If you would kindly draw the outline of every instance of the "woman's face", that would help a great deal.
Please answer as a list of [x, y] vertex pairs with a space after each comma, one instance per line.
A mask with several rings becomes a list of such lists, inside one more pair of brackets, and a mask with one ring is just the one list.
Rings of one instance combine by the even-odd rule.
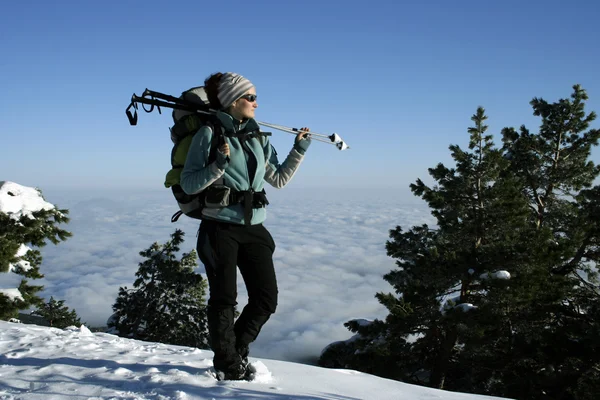
[[255, 110], [258, 106], [256, 98], [256, 90], [253, 86], [241, 97], [235, 101], [232, 105], [230, 110], [233, 117], [239, 120], [254, 118]]

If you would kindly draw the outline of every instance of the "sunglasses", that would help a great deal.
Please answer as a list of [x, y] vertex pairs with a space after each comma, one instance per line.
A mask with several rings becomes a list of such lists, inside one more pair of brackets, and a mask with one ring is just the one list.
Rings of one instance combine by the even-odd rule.
[[256, 101], [257, 97], [257, 95], [255, 94], [246, 94], [240, 97], [246, 100], [251, 103]]

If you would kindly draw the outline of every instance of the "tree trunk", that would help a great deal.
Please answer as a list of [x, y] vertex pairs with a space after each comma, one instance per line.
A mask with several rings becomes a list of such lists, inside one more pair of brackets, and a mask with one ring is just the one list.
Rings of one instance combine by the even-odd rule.
[[443, 389], [445, 379], [449, 364], [449, 361], [458, 336], [456, 329], [450, 327], [450, 329], [443, 338], [436, 363], [432, 370], [430, 380], [430, 386], [434, 388]]

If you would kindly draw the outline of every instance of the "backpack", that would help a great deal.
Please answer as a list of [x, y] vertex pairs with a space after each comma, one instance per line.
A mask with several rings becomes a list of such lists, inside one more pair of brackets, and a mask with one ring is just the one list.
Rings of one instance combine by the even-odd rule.
[[[167, 173], [164, 186], [171, 189], [180, 210], [171, 217], [171, 222], [176, 222], [182, 214], [194, 219], [203, 219], [202, 212], [206, 204], [208, 196], [220, 198], [222, 189], [213, 184], [198, 193], [191, 195], [184, 192], [179, 183], [181, 173], [185, 164], [185, 160], [194, 134], [203, 126], [207, 125], [212, 129], [213, 133], [209, 151], [209, 155], [206, 165], [210, 164], [216, 160], [217, 148], [225, 142], [225, 133], [216, 115], [212, 113], [203, 113], [174, 109], [172, 113], [174, 124], [170, 129], [170, 134], [173, 145], [171, 153], [171, 170]], [[245, 217], [248, 224], [251, 208], [257, 206], [261, 207], [268, 204], [264, 190], [258, 193], [238, 192], [227, 188], [228, 202], [244, 202], [245, 198], [252, 199], [245, 203]], [[202, 110], [209, 110], [210, 106], [204, 88], [202, 86], [192, 88], [182, 93], [180, 98], [195, 105]], [[249, 132], [244, 131], [227, 135], [230, 136], [261, 137], [265, 140], [272, 133], [259, 131]]]
[[[207, 193], [210, 187], [196, 194], [190, 195], [184, 192], [179, 183], [181, 175], [193, 136], [202, 126], [207, 125], [211, 128], [213, 132], [207, 165], [215, 161], [218, 146], [224, 142], [222, 127], [215, 115], [174, 109], [172, 115], [174, 124], [170, 129], [170, 134], [173, 145], [171, 153], [171, 170], [166, 174], [164, 186], [171, 189], [180, 210], [172, 216], [171, 221], [175, 223], [182, 214], [195, 219], [201, 219]], [[198, 104], [203, 109], [209, 109], [209, 103], [203, 87], [194, 87], [182, 93], [181, 98], [191, 103]]]

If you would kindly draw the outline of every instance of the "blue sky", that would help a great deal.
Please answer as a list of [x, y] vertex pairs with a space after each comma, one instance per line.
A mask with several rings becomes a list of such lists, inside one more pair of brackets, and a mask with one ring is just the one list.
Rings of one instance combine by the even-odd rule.
[[[427, 169], [440, 161], [451, 164], [447, 145], [455, 143], [466, 146], [471, 116], [480, 104], [488, 111], [490, 131], [499, 142], [501, 127], [525, 124], [534, 131], [539, 121], [532, 115], [529, 101], [536, 96], [552, 101], [569, 96], [573, 84], [581, 83], [591, 97], [588, 109], [600, 111], [600, 81], [596, 73], [600, 59], [597, 49], [600, 32], [596, 22], [600, 5], [591, 1], [504, 1], [500, 2], [466, 1], [241, 1], [215, 2], [191, 1], [94, 1], [7, 1], [0, 7], [0, 179], [41, 187], [131, 187], [160, 190], [170, 162], [169, 112], [140, 115], [139, 126], [130, 127], [124, 112], [132, 93], [140, 94], [146, 88], [176, 95], [200, 83], [215, 71], [236, 71], [255, 83], [260, 100], [256, 119], [293, 127], [308, 126], [316, 132], [340, 134], [352, 148], [342, 153], [327, 144], [313, 143], [301, 170], [292, 183], [296, 187], [350, 187], [383, 186], [405, 188], [417, 178], [427, 178]], [[273, 142], [282, 158], [291, 147], [293, 136], [275, 131]]]

